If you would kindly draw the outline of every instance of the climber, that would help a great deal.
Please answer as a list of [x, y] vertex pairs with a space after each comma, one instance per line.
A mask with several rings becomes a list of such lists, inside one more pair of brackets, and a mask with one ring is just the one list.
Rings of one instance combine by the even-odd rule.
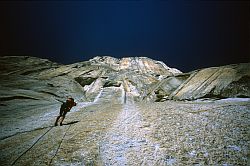
[[76, 103], [75, 103], [73, 98], [68, 98], [65, 103], [64, 101], [63, 104], [62, 104], [60, 109], [60, 113], [56, 120], [55, 125], [56, 127], [58, 124], [58, 122], [60, 122], [60, 126], [62, 126], [62, 123], [68, 111], [69, 112], [73, 106], [76, 106]]

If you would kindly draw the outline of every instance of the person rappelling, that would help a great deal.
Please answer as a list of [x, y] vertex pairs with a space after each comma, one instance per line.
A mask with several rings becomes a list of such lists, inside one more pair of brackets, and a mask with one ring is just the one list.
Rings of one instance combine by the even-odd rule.
[[65, 103], [64, 101], [62, 105], [61, 104], [60, 113], [59, 115], [56, 119], [55, 126], [59, 125], [58, 124], [58, 121], [61, 127], [62, 125], [62, 123], [65, 118], [66, 114], [70, 111], [73, 106], [76, 106], [77, 103], [73, 101], [75, 100], [72, 98], [68, 98]]

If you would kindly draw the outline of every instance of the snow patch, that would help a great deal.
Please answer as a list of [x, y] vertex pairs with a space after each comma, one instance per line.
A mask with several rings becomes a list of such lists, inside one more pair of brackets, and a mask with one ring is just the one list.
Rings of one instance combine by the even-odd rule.
[[103, 91], [103, 89], [101, 89], [99, 93], [95, 98], [93, 102], [96, 103], [99, 99]]
[[221, 99], [217, 101], [219, 102], [249, 102], [250, 100], [250, 98], [225, 98], [227, 99]]

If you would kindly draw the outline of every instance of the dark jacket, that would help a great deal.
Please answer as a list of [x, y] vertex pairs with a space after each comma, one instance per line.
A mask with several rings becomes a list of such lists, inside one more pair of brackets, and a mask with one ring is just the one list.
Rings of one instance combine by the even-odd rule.
[[72, 107], [71, 107], [70, 103], [64, 102], [63, 103], [61, 106], [60, 111], [60, 116], [64, 116], [68, 113], [66, 112], [69, 112]]

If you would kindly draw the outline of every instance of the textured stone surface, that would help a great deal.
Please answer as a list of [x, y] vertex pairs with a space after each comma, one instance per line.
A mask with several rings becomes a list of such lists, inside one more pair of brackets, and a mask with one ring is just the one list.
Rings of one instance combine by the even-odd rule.
[[96, 57], [90, 60], [91, 63], [99, 65], [106, 65], [118, 71], [123, 70], [131, 70], [142, 73], [151, 73], [163, 75], [164, 74], [168, 74], [168, 75], [172, 74], [176, 74], [181, 73], [178, 69], [172, 68], [169, 67], [162, 62], [160, 61], [156, 61], [146, 57], [128, 57], [120, 59], [115, 58], [107, 56], [103, 56], [105, 57]]
[[191, 72], [190, 73], [180, 74], [176, 76], [171, 76], [161, 80], [155, 88], [152, 94], [156, 94], [156, 100], [160, 101], [165, 99], [186, 100], [192, 100], [200, 98], [216, 98], [239, 97], [250, 97], [250, 63], [242, 63], [242, 64], [222, 66], [220, 67], [215, 67], [207, 68]]
[[[1, 57], [0, 74], [1, 78], [0, 87], [0, 123], [1, 127], [0, 144], [0, 165], [132, 165], [248, 165], [249, 134], [249, 106], [250, 100], [246, 98], [215, 100], [210, 98], [239, 97], [249, 97], [249, 64], [242, 64], [208, 68], [186, 73], [182, 73], [176, 69], [170, 68], [161, 62], [155, 61], [145, 57], [116, 59], [111, 57], [96, 57], [88, 61], [65, 65], [58, 64], [42, 59], [24, 56], [25, 57]], [[58, 114], [61, 103], [69, 96], [73, 97], [78, 104], [68, 113], [62, 126], [54, 127], [53, 125]], [[182, 100], [194, 100], [192, 101], [174, 101], [169, 99]], [[152, 101], [170, 100], [160, 103]]]
[[[91, 60], [68, 65], [63, 65], [52, 62], [48, 60], [25, 56], [8, 56], [0, 58], [0, 75], [1, 77], [0, 88], [1, 132], [1, 138], [17, 133], [43, 126], [46, 118], [57, 115], [61, 103], [68, 97], [72, 97], [78, 102], [92, 102], [101, 95], [102, 98], [108, 98], [116, 93], [116, 88], [111, 87], [123, 88], [127, 92], [129, 92], [138, 99], [146, 92], [148, 87], [153, 83], [158, 81], [160, 75], [173, 75], [180, 72], [176, 69], [172, 69], [160, 62], [145, 58], [128, 58], [118, 59], [110, 57], [97, 57]], [[39, 118], [40, 122], [36, 123], [37, 117], [43, 117]], [[16, 125], [12, 121], [17, 121]], [[17, 120], [22, 118], [22, 121]]]
[[[109, 90], [103, 91], [108, 98], [104, 98], [100, 97], [96, 102], [88, 105], [82, 105], [69, 113], [66, 118], [63, 126], [52, 127], [55, 116], [47, 117], [44, 127], [39, 127], [22, 132], [0, 139], [1, 155], [0, 160], [1, 165], [99, 165], [152, 165], [166, 166], [164, 165], [193, 165], [197, 164], [204, 165], [248, 165], [249, 133], [250, 129], [249, 120], [250, 110], [249, 99], [230, 100], [182, 102], [170, 101], [160, 103], [140, 102], [134, 102], [132, 95], [128, 94], [125, 104], [119, 96], [123, 96], [123, 90], [120, 88], [116, 88], [116, 95], [108, 95], [114, 91]], [[41, 117], [38, 116], [36, 123], [39, 123]], [[12, 123], [18, 127], [17, 121]]]

